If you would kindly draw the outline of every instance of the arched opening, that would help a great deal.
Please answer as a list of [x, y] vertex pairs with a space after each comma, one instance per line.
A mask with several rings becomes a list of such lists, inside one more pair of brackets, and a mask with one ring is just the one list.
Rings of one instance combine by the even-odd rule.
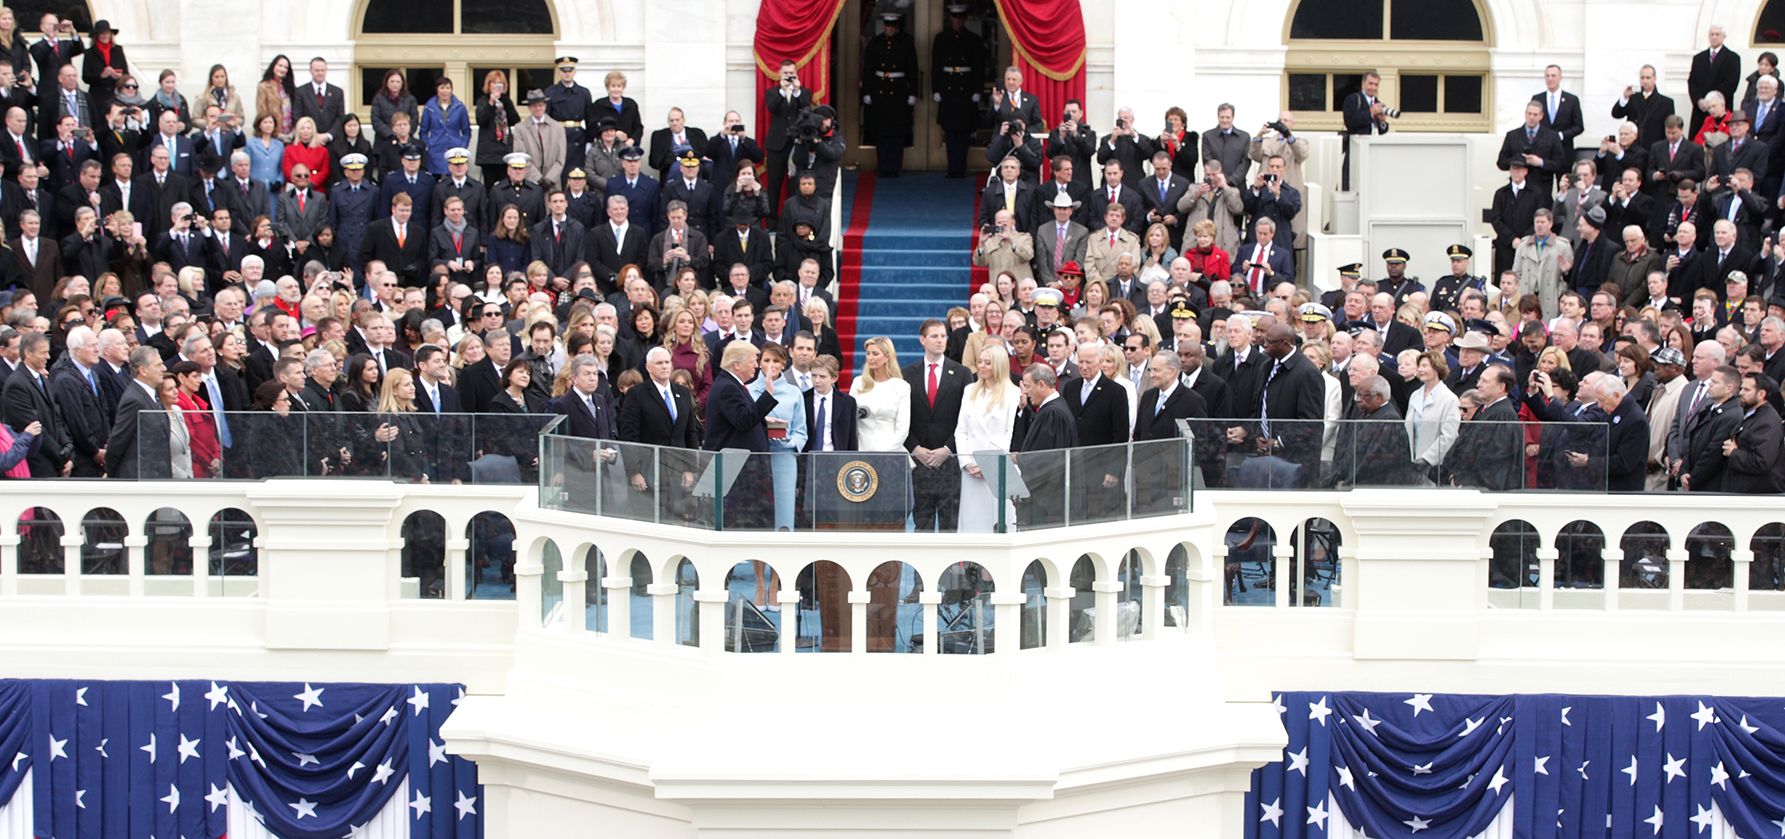
[[[258, 558], [255, 543], [258, 533], [256, 524], [249, 514], [237, 508], [226, 508], [213, 515], [208, 523], [210, 572], [213, 578], [221, 578], [224, 594], [237, 594], [231, 588], [232, 578], [254, 578], [258, 572]], [[243, 594], [252, 593], [253, 586], [237, 584], [236, 588]]]
[[735, 564], [727, 573], [725, 584], [727, 599], [724, 615], [725, 650], [733, 652], [775, 652], [783, 622], [778, 592], [768, 581], [774, 574], [767, 564], [759, 561], [746, 561]]
[[559, 577], [563, 567], [562, 555], [555, 543], [546, 539], [541, 550], [541, 561], [543, 568], [541, 580], [541, 624], [551, 624], [562, 617], [556, 613], [563, 601], [563, 584]]
[[501, 513], [486, 511], [475, 515], [467, 526], [467, 539], [469, 546], [466, 558], [466, 598], [480, 600], [513, 599], [515, 595], [514, 565], [516, 532], [511, 520]]
[[888, 561], [875, 568], [866, 583], [869, 600], [867, 607], [867, 652], [921, 652], [922, 638], [921, 608], [918, 595], [923, 591], [922, 580], [913, 567], [905, 562]]
[[81, 574], [86, 575], [120, 575], [128, 573], [128, 557], [125, 542], [128, 535], [128, 526], [121, 514], [110, 508], [101, 507], [88, 511], [82, 519]]
[[1603, 531], [1594, 523], [1578, 520], [1565, 525], [1558, 534], [1556, 540], [1558, 555], [1555, 565], [1554, 588], [1603, 588], [1604, 582], [1603, 552], [1606, 543]]
[[1717, 522], [1705, 522], [1695, 527], [1687, 537], [1684, 546], [1687, 554], [1684, 587], [1690, 589], [1729, 589], [1733, 587], [1733, 553], [1736, 543], [1728, 527]]
[[151, 575], [190, 575], [193, 571], [193, 555], [191, 544], [193, 528], [189, 519], [179, 510], [172, 508], [160, 508], [150, 514], [144, 524], [144, 531], [146, 539], [145, 573]]
[[1494, 41], [1487, 9], [1476, 0], [1301, 0], [1289, 16], [1284, 35], [1287, 47], [1283, 88], [1285, 107], [1298, 112], [1298, 131], [1343, 129], [1342, 106], [1347, 96], [1361, 89], [1364, 73], [1374, 71], [1382, 76], [1378, 97], [1402, 113], [1391, 121], [1397, 131], [1479, 131], [1493, 128], [1489, 49]]
[[446, 532], [443, 516], [430, 510], [421, 510], [412, 513], [404, 519], [400, 529], [402, 544], [401, 555], [402, 595], [407, 598], [441, 599], [445, 596], [444, 567]]
[[1223, 603], [1230, 605], [1274, 606], [1275, 564], [1274, 550], [1276, 541], [1275, 529], [1263, 520], [1255, 517], [1247, 517], [1236, 521], [1226, 532], [1224, 539], [1227, 550], [1224, 572]]
[[14, 0], [5, 5], [14, 12], [18, 30], [22, 33], [26, 32], [37, 33], [42, 16], [47, 13], [56, 13], [58, 17], [72, 21], [75, 33], [90, 33], [94, 18], [85, 0]]
[[1666, 589], [1669, 584], [1669, 563], [1666, 555], [1672, 541], [1664, 527], [1652, 521], [1642, 521], [1627, 527], [1619, 543], [1623, 555], [1620, 562], [1620, 587], [1631, 589]]
[[1785, 590], [1785, 523], [1774, 522], [1764, 526], [1757, 531], [1749, 544], [1754, 557], [1749, 570], [1751, 591], [1776, 591]]
[[936, 621], [938, 634], [939, 652], [946, 654], [986, 654], [994, 651], [995, 610], [990, 599], [995, 586], [990, 572], [978, 563], [960, 562], [945, 569], [938, 583], [940, 595]]
[[603, 581], [607, 574], [607, 565], [604, 554], [596, 546], [590, 546], [585, 553], [583, 563], [587, 579], [585, 586], [585, 629], [604, 633], [608, 631], [608, 593]]
[[18, 552], [18, 565], [21, 574], [64, 574], [64, 553], [60, 543], [65, 531], [63, 522], [54, 511], [43, 507], [33, 507], [21, 514], [16, 524], [19, 538]]
[[629, 592], [630, 603], [631, 637], [651, 640], [654, 633], [654, 619], [653, 599], [648, 593], [648, 587], [653, 583], [653, 574], [651, 565], [647, 557], [641, 553], [634, 553], [627, 569], [632, 582]]
[[1306, 520], [1292, 536], [1292, 565], [1290, 577], [1290, 605], [1309, 607], [1337, 606], [1336, 596], [1341, 589], [1339, 553], [1342, 537], [1337, 525], [1325, 518], [1315, 517]]
[[1762, 7], [1756, 20], [1750, 44], [1757, 46], [1768, 45], [1785, 45], [1785, 0], [1769, 0]]
[[1185, 545], [1181, 544], [1173, 547], [1167, 559], [1165, 573], [1168, 579], [1167, 588], [1164, 599], [1164, 626], [1187, 630], [1188, 622], [1189, 590], [1187, 576], [1189, 553]]
[[1024, 571], [1021, 586], [1025, 599], [1022, 609], [1020, 645], [1022, 649], [1038, 648], [1046, 646], [1047, 614], [1047, 603], [1046, 588], [1048, 584], [1048, 575], [1046, 565], [1039, 559], [1031, 562]]
[[[491, 70], [500, 70], [507, 78], [510, 98], [520, 109], [526, 90], [548, 88], [553, 82], [553, 44], [559, 31], [553, 0], [365, 0], [356, 19], [354, 67], [347, 90], [349, 109], [365, 115], [388, 69], [399, 69], [419, 104], [434, 95], [436, 81], [445, 76], [454, 82], [454, 94], [463, 101], [475, 121], [477, 100], [483, 96], [483, 81]], [[584, 86], [599, 92], [599, 82], [583, 81]]]
[[1083, 554], [1075, 561], [1068, 576], [1068, 585], [1074, 590], [1068, 608], [1068, 643], [1076, 643], [1094, 640], [1095, 635], [1096, 607], [1096, 594], [1093, 586], [1098, 580], [1098, 563], [1090, 554]]
[[796, 629], [796, 650], [804, 652], [849, 652], [853, 613], [847, 598], [852, 586], [848, 573], [838, 563], [822, 560], [808, 565], [798, 573], [795, 584], [800, 596]]
[[691, 560], [682, 557], [675, 567], [674, 579], [677, 587], [675, 598], [676, 640], [678, 644], [689, 646], [698, 646], [700, 629], [698, 619], [697, 604], [693, 596], [699, 587], [699, 574]]
[[1117, 595], [1116, 640], [1126, 640], [1140, 635], [1144, 626], [1145, 614], [1144, 586], [1141, 581], [1144, 574], [1144, 564], [1137, 550], [1130, 550], [1124, 556], [1117, 568], [1116, 578], [1123, 588]]
[[1535, 526], [1525, 520], [1512, 520], [1499, 524], [1490, 535], [1489, 546], [1491, 553], [1489, 572], [1489, 586], [1495, 589], [1535, 589], [1539, 581], [1538, 549], [1541, 545], [1541, 538]]

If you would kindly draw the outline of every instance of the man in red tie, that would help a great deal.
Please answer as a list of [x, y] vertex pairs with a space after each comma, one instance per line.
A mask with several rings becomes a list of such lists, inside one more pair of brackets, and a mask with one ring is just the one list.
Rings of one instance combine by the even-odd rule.
[[919, 338], [924, 350], [922, 359], [906, 365], [901, 372], [905, 381], [912, 383], [910, 422], [905, 445], [915, 463], [912, 473], [913, 489], [913, 512], [917, 531], [953, 532], [956, 528], [960, 489], [961, 471], [955, 448], [954, 432], [960, 413], [965, 387], [975, 376], [968, 368], [945, 357], [948, 340], [946, 324], [931, 318], [920, 325]]

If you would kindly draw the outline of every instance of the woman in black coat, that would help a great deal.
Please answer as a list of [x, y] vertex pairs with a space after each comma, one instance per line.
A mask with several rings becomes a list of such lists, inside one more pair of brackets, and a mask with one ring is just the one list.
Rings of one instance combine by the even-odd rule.
[[330, 174], [328, 187], [345, 180], [344, 169], [341, 163], [343, 156], [356, 153], [364, 155], [371, 161], [374, 147], [365, 135], [362, 124], [356, 114], [349, 113], [344, 116], [341, 131], [326, 145], [330, 158]]
[[93, 43], [83, 54], [82, 81], [87, 85], [92, 113], [97, 116], [107, 113], [111, 102], [116, 98], [116, 87], [118, 80], [128, 73], [128, 64], [123, 47], [115, 43], [116, 32], [105, 19], [96, 21], [91, 32]]
[[292, 414], [290, 397], [283, 384], [277, 381], [269, 381], [261, 384], [254, 393], [253, 406], [255, 412], [247, 417], [250, 477], [257, 479], [302, 475], [304, 471], [300, 462], [300, 449], [304, 437], [302, 416]]
[[519, 116], [508, 90], [506, 74], [500, 70], [490, 70], [483, 82], [481, 95], [477, 97], [475, 116], [478, 129], [478, 139], [475, 151], [475, 163], [481, 168], [483, 184], [501, 184], [507, 168], [502, 158], [513, 151], [511, 127], [519, 121]]
[[523, 358], [513, 358], [502, 371], [501, 389], [492, 400], [488, 414], [479, 417], [479, 434], [485, 453], [512, 456], [520, 468], [524, 482], [531, 483], [537, 480], [539, 431], [545, 421], [539, 415], [548, 413], [545, 403], [528, 390], [532, 372], [530, 362]]

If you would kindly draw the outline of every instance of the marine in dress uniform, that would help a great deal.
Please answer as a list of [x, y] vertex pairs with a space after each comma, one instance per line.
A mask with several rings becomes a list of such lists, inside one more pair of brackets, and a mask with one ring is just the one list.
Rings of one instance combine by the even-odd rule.
[[358, 271], [357, 255], [366, 230], [376, 212], [377, 187], [362, 177], [369, 160], [365, 154], [354, 153], [343, 156], [341, 163], [346, 177], [329, 192], [329, 223], [334, 229], [337, 242], [356, 264], [356, 277], [364, 283], [364, 271]]
[[868, 132], [876, 144], [879, 175], [896, 178], [902, 170], [904, 148], [912, 139], [913, 108], [916, 102], [917, 62], [914, 41], [910, 35], [900, 30], [902, 15], [895, 13], [882, 14], [883, 32], [868, 42], [864, 54], [863, 103], [867, 108]]
[[1469, 274], [1468, 270], [1473, 250], [1461, 244], [1455, 244], [1446, 249], [1450, 261], [1451, 273], [1434, 282], [1430, 296], [1430, 309], [1434, 311], [1457, 311], [1464, 291], [1470, 288], [1485, 292], [1486, 282], [1484, 278]]
[[969, 6], [951, 3], [948, 7], [947, 26], [933, 38], [930, 77], [933, 87], [933, 100], [938, 105], [936, 119], [943, 131], [947, 158], [947, 176], [953, 179], [966, 177], [967, 155], [973, 133], [981, 121], [979, 106], [984, 79], [983, 42], [964, 27]]
[[564, 170], [583, 166], [585, 145], [589, 142], [585, 123], [592, 100], [591, 92], [576, 81], [577, 57], [563, 56], [556, 59], [557, 81], [545, 91], [547, 102], [547, 115], [564, 127], [566, 144]]
[[1341, 278], [1340, 288], [1331, 290], [1323, 293], [1319, 301], [1322, 305], [1335, 312], [1342, 310], [1345, 298], [1350, 288], [1355, 288], [1357, 282], [1361, 277], [1363, 263], [1352, 263], [1341, 266], [1337, 269]]

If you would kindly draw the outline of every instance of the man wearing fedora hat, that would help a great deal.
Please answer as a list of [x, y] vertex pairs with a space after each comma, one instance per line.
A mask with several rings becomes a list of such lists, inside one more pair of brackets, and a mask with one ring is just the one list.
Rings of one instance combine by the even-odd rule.
[[526, 176], [529, 182], [551, 188], [560, 184], [566, 161], [567, 150], [566, 135], [563, 125], [547, 114], [549, 101], [543, 91], [535, 89], [528, 92], [525, 101], [528, 113], [513, 130], [515, 151], [527, 154], [532, 164]]
[[1452, 368], [1446, 384], [1452, 392], [1460, 394], [1477, 386], [1487, 365], [1486, 359], [1490, 350], [1490, 345], [1487, 339], [1482, 333], [1475, 331], [1467, 331], [1457, 338], [1452, 344], [1458, 364]]
[[1729, 141], [1712, 148], [1709, 175], [1705, 184], [1707, 191], [1714, 192], [1729, 185], [1733, 172], [1744, 167], [1752, 173], [1754, 181], [1762, 181], [1767, 177], [1770, 152], [1768, 144], [1754, 137], [1752, 121], [1748, 112], [1738, 108], [1731, 112], [1728, 119]]
[[1088, 230], [1074, 218], [1082, 204], [1072, 198], [1070, 192], [1063, 189], [1054, 194], [1047, 209], [1053, 216], [1052, 220], [1037, 226], [1032, 235], [1036, 250], [1031, 265], [1038, 284], [1051, 285], [1056, 282], [1058, 268], [1069, 263], [1076, 265], [1082, 263], [1085, 257], [1088, 235]]

